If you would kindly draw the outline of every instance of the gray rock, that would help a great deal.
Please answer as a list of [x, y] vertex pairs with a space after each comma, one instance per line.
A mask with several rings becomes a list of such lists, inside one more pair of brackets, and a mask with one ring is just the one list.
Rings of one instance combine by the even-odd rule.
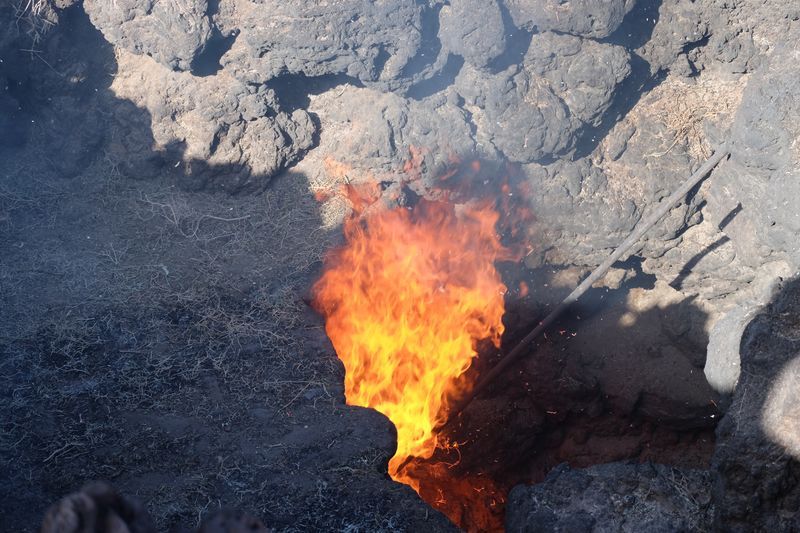
[[728, 411], [717, 429], [717, 444], [712, 466], [715, 471], [714, 498], [716, 506], [715, 527], [721, 531], [741, 532], [750, 531], [791, 531], [797, 529], [800, 510], [800, 450], [797, 445], [798, 411], [798, 363], [800, 356], [800, 281], [796, 280], [787, 283], [772, 303], [748, 325], [743, 336], [741, 347], [741, 376]]
[[491, 74], [472, 69], [463, 68], [456, 80], [456, 89], [464, 99], [476, 122], [478, 142], [492, 147], [514, 162], [529, 163], [567, 154], [572, 149], [581, 130], [588, 125], [598, 125], [611, 103], [615, 88], [631, 73], [627, 53], [620, 47], [569, 36], [548, 33], [534, 36], [521, 67], [511, 67], [498, 74]]
[[552, 90], [545, 81], [532, 75], [524, 70], [520, 70], [513, 75], [494, 77], [487, 85], [485, 99], [487, 122], [492, 130], [494, 144], [511, 161], [527, 163], [566, 153], [574, 145], [576, 133], [581, 126], [581, 122], [571, 115], [566, 105]]
[[0, 146], [20, 147], [29, 139], [35, 139], [48, 168], [61, 177], [72, 177], [84, 169], [99, 153], [106, 134], [105, 121], [100, 110], [90, 104], [91, 98], [108, 78], [108, 54], [100, 45], [89, 22], [78, 16], [66, 16], [62, 10], [69, 2], [42, 1], [31, 4], [21, 4], [18, 12], [12, 5], [0, 7]]
[[[532, 184], [531, 189], [533, 210], [537, 215], [537, 238], [534, 245], [545, 251], [545, 262], [552, 264], [597, 266], [610, 250], [617, 246], [640, 218], [640, 213], [634, 198], [624, 198], [610, 193], [609, 177], [587, 157], [573, 162], [560, 160], [548, 165], [526, 165], [524, 169]], [[574, 213], [569, 217], [560, 216], [565, 212]]]
[[[709, 35], [709, 22], [704, 16], [704, 3], [687, 0], [675, 0], [661, 3], [658, 12], [658, 19], [653, 29], [650, 39], [637, 51], [650, 65], [650, 71], [656, 72], [671, 66], [683, 51], [687, 45], [700, 42]], [[683, 59], [678, 67], [682, 68], [687, 59]]]
[[616, 87], [631, 74], [628, 53], [621, 47], [567, 35], [561, 35], [549, 32], [534, 36], [524, 60], [525, 68], [548, 81], [552, 89], [565, 103], [572, 114], [580, 120], [593, 126], [598, 126], [603, 115], [609, 109]]
[[189, 0], [185, 2], [162, 2], [151, 0], [117, 0], [110, 2], [99, 0], [85, 0], [83, 6], [93, 23], [114, 46], [134, 53], [149, 55], [162, 64], [176, 70], [189, 70], [194, 59], [204, 48], [211, 36], [211, 25], [207, 16], [208, 0]]
[[532, 2], [525, 0], [507, 0], [507, 5], [515, 24], [521, 28], [543, 31], [553, 31], [595, 38], [608, 37], [622, 22], [624, 17], [635, 5], [636, 0], [545, 0]]
[[502, 54], [506, 46], [506, 34], [499, 5], [495, 0], [454, 0], [448, 5], [441, 8], [440, 15], [440, 23], [439, 36], [443, 46], [452, 53], [460, 55], [468, 62], [478, 68], [484, 68], [494, 59]]
[[744, 330], [758, 312], [773, 298], [783, 279], [791, 276], [791, 269], [784, 261], [765, 264], [757, 270], [756, 277], [747, 288], [738, 292], [739, 305], [730, 310], [719, 319], [710, 330], [708, 347], [704, 373], [710, 385], [719, 392], [729, 393], [733, 392], [740, 377], [741, 367], [740, 346]]
[[[238, 36], [231, 49], [223, 56], [221, 64], [238, 78], [249, 83], [263, 83], [282, 74], [302, 74], [306, 76], [344, 75], [366, 82], [392, 82], [405, 76], [412, 60], [418, 55], [422, 37], [422, 7], [412, 0], [387, 0], [365, 3], [354, 0], [332, 3], [288, 2], [280, 0], [265, 0], [258, 2], [235, 2], [222, 0], [215, 22], [224, 33], [237, 32]], [[434, 58], [421, 58], [423, 62]]]
[[517, 486], [510, 492], [506, 515], [506, 531], [513, 533], [522, 532], [581, 532], [700, 531], [709, 529], [713, 508], [710, 497], [711, 475], [708, 471], [680, 469], [658, 464], [640, 464], [610, 463], [581, 470], [571, 469], [565, 464], [554, 469], [542, 483], [532, 486]]
[[718, 170], [709, 184], [707, 213], [712, 221], [719, 223], [741, 203], [741, 212], [723, 229], [734, 245], [738, 257], [746, 264], [757, 266], [773, 260], [787, 260], [793, 268], [800, 266], [800, 153], [797, 140], [800, 135], [800, 108], [796, 105], [800, 97], [800, 79], [792, 69], [786, 69], [785, 65], [795, 63], [800, 57], [795, 49], [783, 48], [774, 52], [768, 63], [764, 65], [753, 75], [746, 88], [731, 130], [731, 157], [723, 169]]
[[[119, 57], [119, 72], [112, 87], [116, 95], [124, 100], [115, 102], [114, 142], [110, 146], [110, 154], [125, 173], [134, 175], [153, 174], [166, 165], [179, 171], [183, 186], [193, 189], [212, 188], [231, 192], [262, 190], [272, 177], [298, 158], [312, 145], [315, 127], [306, 111], [283, 112], [279, 107], [272, 92], [263, 87], [249, 87], [229, 76], [196, 77], [186, 72], [173, 72], [147, 58], [123, 52]], [[130, 102], [147, 110], [147, 116], [130, 112]]]
[[373, 180], [390, 181], [395, 178], [399, 181], [414, 181], [410, 186], [425, 188], [456, 158], [471, 154], [475, 148], [465, 113], [449, 99], [442, 97], [433, 97], [420, 101], [405, 99], [395, 94], [348, 86], [320, 95], [311, 107], [326, 127], [321, 133], [319, 148], [309, 157], [332, 160], [354, 170], [347, 175], [350, 181]]

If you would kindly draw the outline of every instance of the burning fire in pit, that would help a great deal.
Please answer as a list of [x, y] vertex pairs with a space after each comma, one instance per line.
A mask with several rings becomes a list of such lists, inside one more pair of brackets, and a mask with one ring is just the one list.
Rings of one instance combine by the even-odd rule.
[[[374, 408], [389, 417], [397, 429], [398, 447], [388, 466], [391, 477], [424, 492], [426, 480], [419, 477], [420, 469], [406, 468], [411, 458], [430, 459], [436, 451], [454, 446], [434, 428], [447, 417], [450, 403], [470, 386], [463, 377], [477, 353], [478, 342], [489, 341], [498, 347], [503, 330], [504, 296], [506, 290], [494, 262], [511, 257], [509, 251], [502, 245], [495, 226], [499, 217], [492, 204], [478, 202], [456, 205], [447, 202], [422, 200], [412, 207], [379, 208], [377, 203], [369, 208], [361, 195], [354, 195], [354, 213], [344, 222], [345, 245], [329, 254], [324, 274], [314, 287], [316, 306], [326, 318], [326, 331], [346, 369], [345, 391], [348, 404]], [[351, 199], [355, 190], [349, 187]]]

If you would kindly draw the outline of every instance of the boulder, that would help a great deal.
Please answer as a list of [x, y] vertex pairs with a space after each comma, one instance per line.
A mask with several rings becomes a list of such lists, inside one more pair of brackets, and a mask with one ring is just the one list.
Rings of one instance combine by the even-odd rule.
[[506, 4], [515, 23], [518, 27], [530, 30], [535, 29], [541, 32], [552, 31], [595, 38], [607, 37], [619, 27], [625, 16], [635, 5], [636, 0], [544, 0], [532, 2], [527, 0], [507, 0]]
[[263, 83], [282, 74], [300, 74], [310, 77], [330, 75], [341, 75], [365, 82], [393, 82], [405, 76], [412, 67], [411, 62], [418, 55], [423, 37], [423, 8], [412, 0], [383, 0], [367, 3], [351, 0], [329, 3], [275, 0], [243, 1], [221, 0], [215, 22], [224, 34], [235, 32], [237, 36], [231, 48], [222, 58], [221, 65], [246, 83]]
[[114, 133], [109, 152], [124, 173], [135, 177], [153, 175], [166, 165], [170, 169], [178, 169], [183, 186], [193, 189], [209, 188], [231, 192], [262, 190], [272, 177], [298, 158], [312, 145], [315, 126], [306, 111], [283, 112], [277, 104], [274, 93], [264, 87], [248, 86], [225, 74], [200, 78], [185, 72], [172, 71], [149, 58], [122, 51], [119, 55], [119, 72], [110, 88], [120, 100], [112, 102], [115, 109]]
[[148, 55], [160, 63], [172, 69], [183, 71], [189, 70], [195, 57], [202, 52], [212, 34], [210, 22], [207, 15], [209, 4], [208, 0], [190, 0], [183, 2], [161, 2], [153, 0], [116, 0], [112, 2], [101, 0], [84, 0], [83, 6], [95, 27], [101, 31], [107, 40], [117, 48], [138, 54]]
[[583, 129], [598, 125], [611, 105], [615, 89], [630, 73], [627, 52], [620, 47], [571, 36], [548, 34], [535, 35], [521, 65], [511, 67], [497, 74], [464, 68], [456, 79], [456, 89], [472, 112], [478, 131], [476, 136], [485, 138], [484, 144], [490, 145], [514, 162], [529, 163], [561, 156], [570, 152]]
[[503, 53], [506, 47], [506, 32], [500, 8], [496, 0], [454, 0], [440, 10], [440, 22], [439, 37], [444, 48], [448, 51], [461, 56], [470, 64], [478, 68], [485, 68], [495, 59]]
[[800, 379], [800, 321], [800, 280], [788, 281], [773, 302], [754, 318], [746, 328], [741, 343], [741, 374], [728, 411], [717, 428], [717, 444], [712, 465], [715, 475], [713, 494], [716, 506], [715, 527], [721, 531], [741, 532], [750, 531], [790, 531], [797, 528], [800, 509], [800, 449], [797, 438], [800, 398], [797, 385]]
[[796, 141], [800, 136], [800, 108], [796, 105], [800, 97], [800, 79], [793, 70], [785, 67], [800, 59], [800, 52], [787, 46], [775, 51], [767, 62], [753, 76], [748, 83], [731, 129], [731, 158], [709, 184], [707, 214], [714, 223], [721, 223], [730, 212], [740, 206], [738, 215], [725, 226], [724, 232], [730, 238], [738, 256], [744, 263], [757, 267], [769, 261], [785, 260], [794, 268], [800, 266], [800, 185], [800, 147]]
[[630, 75], [629, 54], [621, 47], [572, 36], [547, 32], [533, 37], [528, 51], [524, 59], [524, 65], [530, 72], [547, 80], [555, 93], [562, 99], [569, 109], [571, 114], [583, 122], [592, 126], [598, 126], [604, 114], [610, 107], [616, 87]]

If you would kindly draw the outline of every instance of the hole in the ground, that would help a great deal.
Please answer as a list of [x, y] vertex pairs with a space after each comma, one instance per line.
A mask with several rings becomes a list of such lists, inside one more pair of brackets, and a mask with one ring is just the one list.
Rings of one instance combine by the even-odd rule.
[[[412, 467], [420, 483], [422, 497], [462, 527], [495, 530], [502, 529], [505, 499], [513, 485], [541, 482], [551, 469], [564, 462], [575, 468], [626, 460], [692, 467], [707, 467], [714, 447], [714, 429], [719, 416], [718, 397], [703, 377], [706, 340], [704, 331], [705, 313], [691, 301], [664, 303], [671, 291], [640, 271], [636, 261], [616, 265], [629, 276], [618, 288], [600, 287], [593, 289], [530, 348], [525, 360], [498, 379], [492, 388], [473, 402], [443, 436], [447, 441], [460, 443], [458, 448], [440, 452], [431, 459], [415, 461]], [[507, 287], [528, 286], [531, 292], [522, 299], [511, 290], [505, 319], [508, 329], [502, 345], [514, 346], [581, 275], [584, 270], [543, 268], [536, 271], [521, 269], [505, 272]], [[477, 367], [488, 368], [494, 361], [488, 356]]]
[[[499, 360], [499, 352], [514, 346], [590, 272], [591, 268], [543, 265], [532, 269], [502, 253], [473, 225], [483, 215], [453, 193], [435, 196], [452, 207], [430, 209], [424, 198], [416, 205], [405, 205], [384, 220], [374, 214], [350, 222], [345, 232], [349, 242], [337, 253], [316, 289], [317, 306], [326, 316], [326, 329], [347, 370], [345, 384], [348, 403], [373, 407], [387, 415], [398, 427], [398, 453], [388, 465], [391, 476], [414, 487], [423, 499], [465, 530], [501, 531], [507, 494], [515, 484], [540, 482], [559, 463], [580, 467], [626, 460], [694, 467], [707, 466], [713, 450], [719, 398], [704, 379], [707, 315], [698, 304], [642, 271], [640, 257], [620, 262], [530, 347], [527, 356], [493, 383], [457, 417], [433, 430], [433, 445], [420, 436], [425, 426], [411, 409], [415, 392], [424, 399], [420, 413], [437, 412], [445, 407], [429, 400], [459, 394], [439, 383], [454, 380], [441, 372], [441, 360], [456, 351], [446, 348], [458, 340], [459, 331], [481, 326], [487, 329], [471, 337], [478, 357], [456, 383], [473, 383]], [[503, 199], [518, 198], [514, 176], [498, 180], [498, 172], [514, 173], [507, 166], [472, 163], [446, 174], [446, 183], [469, 182], [467, 198], [492, 198], [499, 217], [488, 219], [501, 226], [524, 204], [508, 205]], [[491, 342], [493, 311], [499, 281], [504, 288], [502, 350]], [[505, 246], [512, 248], [521, 234], [498, 227]], [[499, 260], [497, 275], [480, 269]], [[460, 208], [469, 222], [462, 227], [457, 220]], [[447, 363], [469, 365], [471, 355]], [[473, 306], [473, 296], [486, 299], [486, 306]], [[488, 282], [487, 292], [470, 292]], [[433, 279], [432, 293], [424, 289], [428, 279]], [[416, 389], [426, 379], [428, 388]], [[436, 415], [423, 420], [436, 423]]]

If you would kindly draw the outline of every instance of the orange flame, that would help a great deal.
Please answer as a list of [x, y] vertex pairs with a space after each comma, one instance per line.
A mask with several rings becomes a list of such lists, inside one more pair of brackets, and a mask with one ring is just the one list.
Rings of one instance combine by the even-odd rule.
[[[357, 210], [344, 224], [346, 244], [327, 256], [325, 272], [314, 288], [315, 305], [326, 318], [326, 331], [346, 369], [345, 391], [348, 404], [371, 407], [385, 414], [397, 427], [398, 447], [388, 466], [391, 477], [419, 490], [424, 480], [417, 479], [404, 467], [409, 458], [430, 458], [438, 447], [446, 447], [433, 428], [446, 418], [451, 397], [463, 393], [456, 381], [471, 365], [479, 341], [488, 340], [499, 346], [503, 325], [505, 287], [493, 263], [509, 256], [495, 231], [498, 215], [490, 205], [453, 205], [423, 200], [413, 208], [369, 209], [362, 217]], [[359, 211], [364, 207], [361, 201], [353, 203]]]

